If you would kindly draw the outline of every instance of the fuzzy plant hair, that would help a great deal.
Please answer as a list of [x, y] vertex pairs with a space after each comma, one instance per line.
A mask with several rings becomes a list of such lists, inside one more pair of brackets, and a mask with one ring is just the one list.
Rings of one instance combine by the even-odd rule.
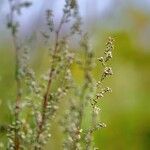
[[[63, 144], [61, 149], [68, 150], [88, 150], [97, 149], [93, 141], [93, 133], [98, 130], [107, 126], [98, 119], [100, 109], [98, 105], [101, 99], [109, 92], [111, 92], [111, 88], [105, 87], [104, 80], [113, 74], [112, 70], [108, 63], [112, 58], [112, 52], [114, 48], [113, 44], [114, 40], [109, 36], [104, 52], [104, 56], [99, 58], [97, 64], [101, 64], [103, 68], [101, 76], [97, 82], [94, 79], [92, 72], [95, 66], [95, 58], [94, 53], [90, 44], [90, 40], [88, 34], [82, 30], [82, 21], [79, 12], [77, 0], [65, 0], [65, 4], [62, 12], [62, 16], [58, 25], [55, 23], [53, 10], [46, 10], [46, 20], [47, 28], [46, 32], [41, 32], [41, 36], [48, 42], [53, 40], [48, 48], [49, 52], [49, 66], [44, 74], [42, 74], [40, 80], [31, 67], [30, 60], [30, 46], [28, 43], [28, 47], [20, 42], [19, 33], [20, 25], [16, 18], [20, 15], [23, 8], [27, 9], [32, 6], [32, 3], [28, 1], [24, 1], [8, 0], [10, 8], [10, 12], [7, 17], [8, 20], [7, 27], [11, 32], [12, 39], [15, 56], [15, 68], [16, 94], [15, 102], [11, 107], [12, 122], [7, 129], [7, 144], [6, 149], [11, 150], [44, 150], [47, 143], [52, 138], [51, 129], [52, 122], [56, 119], [56, 116], [59, 111], [60, 102], [64, 101], [68, 103], [65, 107], [65, 112], [61, 114], [60, 120], [58, 123], [62, 130], [63, 136]], [[73, 66], [78, 66], [78, 68], [82, 73], [82, 80], [80, 84], [78, 83], [76, 78], [73, 73]], [[88, 122], [88, 127], [84, 127], [84, 121], [87, 110], [90, 116], [90, 122]], [[73, 50], [71, 39], [78, 41], [78, 50]], [[67, 25], [68, 31], [62, 34], [63, 27]]]

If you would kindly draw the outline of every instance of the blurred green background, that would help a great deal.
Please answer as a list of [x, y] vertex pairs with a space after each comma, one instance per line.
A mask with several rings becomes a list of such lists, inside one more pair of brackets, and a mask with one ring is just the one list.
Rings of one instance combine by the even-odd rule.
[[[84, 9], [84, 5], [86, 6], [85, 11], [81, 11], [85, 25], [84, 27], [89, 31], [92, 38], [93, 49], [98, 57], [102, 54], [107, 37], [110, 35], [115, 38], [115, 49], [113, 53], [113, 60], [112, 64], [114, 72], [114, 76], [106, 83], [112, 87], [113, 93], [106, 96], [104, 100], [100, 104], [102, 111], [100, 119], [107, 124], [107, 128], [101, 130], [95, 134], [95, 143], [100, 149], [107, 150], [150, 150], [150, 4], [149, 0], [143, 0], [145, 1], [137, 0], [126, 1], [120, 0], [107, 0], [102, 10], [101, 3], [99, 3], [99, 8], [89, 5], [94, 2], [91, 0], [82, 2], [81, 9]], [[1, 33], [0, 38], [0, 112], [0, 125], [8, 124], [11, 120], [10, 113], [8, 107], [12, 102], [15, 96], [14, 65], [14, 56], [11, 39], [8, 31], [4, 28], [5, 21], [2, 20], [3, 26], [1, 23], [0, 29]], [[36, 50], [37, 46], [33, 44], [34, 49], [33, 58], [33, 66], [38, 73], [43, 71], [42, 64], [44, 64], [47, 53], [42, 46]], [[61, 135], [59, 127], [54, 125], [52, 128], [53, 137], [47, 147], [47, 149], [60, 150]], [[96, 66], [95, 73], [96, 71], [95, 78], [98, 78], [99, 74], [99, 68]], [[2, 131], [0, 134], [0, 139], [3, 143], [5, 136]], [[30, 30], [28, 25], [25, 29]], [[1, 6], [5, 3], [2, 0]], [[37, 28], [37, 32], [40, 27], [39, 25]], [[36, 35], [36, 40], [39, 40]], [[1, 10], [1, 16], [3, 13]], [[36, 61], [40, 58], [40, 61]]]

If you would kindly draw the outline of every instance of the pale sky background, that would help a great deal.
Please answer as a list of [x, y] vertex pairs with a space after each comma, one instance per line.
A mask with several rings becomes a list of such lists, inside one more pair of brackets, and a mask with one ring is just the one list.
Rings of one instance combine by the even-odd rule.
[[[110, 15], [114, 15], [114, 17], [117, 11], [118, 15], [118, 18], [125, 10], [125, 8], [130, 7], [136, 7], [136, 9], [139, 9], [144, 11], [148, 13], [150, 13], [150, 0], [78, 0], [80, 9], [80, 13], [83, 18], [84, 18], [84, 22], [88, 22], [90, 18], [92, 21], [92, 18], [96, 20], [96, 21], [100, 21], [106, 17]], [[20, 18], [21, 20], [22, 28], [30, 28], [31, 25], [36, 22], [37, 24], [40, 19], [41, 16], [41, 19], [43, 14], [44, 16], [45, 9], [46, 9], [50, 8], [54, 10], [54, 15], [55, 13], [56, 20], [58, 20], [62, 13], [62, 8], [64, 4], [64, 0], [27, 0], [30, 1], [34, 4], [29, 9], [25, 9], [21, 12], [23, 12]], [[4, 29], [2, 27], [4, 26], [6, 15], [8, 14], [9, 10], [8, 1], [6, 0], [1, 0], [0, 7], [0, 20], [1, 24], [0, 26], [0, 30]], [[17, 1], [21, 1], [23, 0], [19, 0]]]
[[[41, 19], [45, 17], [45, 10], [49, 8], [52, 9], [55, 16], [55, 21], [57, 22], [59, 21], [62, 14], [62, 9], [64, 5], [64, 0], [54, 0], [56, 1], [50, 0], [30, 0], [33, 4], [30, 8], [22, 10], [22, 15], [18, 18], [20, 19], [21, 29], [20, 29], [23, 34], [29, 34], [30, 30], [33, 30], [42, 24]], [[89, 23], [89, 16], [91, 19], [95, 16], [99, 17], [103, 15], [112, 5], [113, 0], [95, 0], [95, 4], [93, 4], [93, 0], [80, 0], [78, 1], [79, 3], [80, 13], [83, 18], [83, 22], [86, 24], [88, 21]], [[5, 32], [6, 26], [6, 16], [9, 12], [9, 7], [8, 2], [7, 0], [3, 0], [0, 4], [0, 32]], [[22, 1], [20, 0], [19, 0], [17, 1]]]
[[[34, 4], [28, 9], [24, 9], [21, 17], [21, 22], [26, 26], [27, 26], [32, 22], [29, 20], [33, 20], [31, 21], [38, 19], [38, 18], [45, 10], [46, 9], [50, 8], [54, 10], [54, 13], [57, 19], [58, 18], [60, 17], [62, 13], [62, 9], [64, 5], [64, 0], [55, 0], [57, 1], [49, 0], [29, 0]], [[84, 17], [89, 14], [90, 15], [94, 14], [92, 13], [96, 13], [100, 15], [101, 15], [110, 7], [113, 0], [95, 0], [95, 4], [93, 4], [93, 0], [80, 0], [79, 3], [81, 17], [85, 16]], [[4, 21], [6, 15], [9, 11], [8, 1], [6, 0], [2, 2], [0, 9], [0, 15], [1, 21]]]
[[[140, 12], [141, 14], [145, 14], [149, 15], [150, 13], [150, 0], [78, 0], [79, 3], [80, 13], [83, 19], [85, 26], [88, 25], [93, 27], [94, 26], [100, 28], [102, 31], [104, 26], [107, 30], [112, 30], [117, 31], [121, 30], [131, 32], [138, 24], [137, 25], [134, 19], [133, 21], [133, 17], [130, 13], [130, 11]], [[31, 31], [35, 32], [33, 31], [37, 29], [43, 24], [45, 15], [45, 10], [49, 8], [51, 8], [54, 12], [55, 18], [55, 22], [59, 21], [62, 14], [62, 8], [64, 5], [64, 0], [27, 0], [32, 2], [33, 4], [30, 8], [26, 9], [23, 9], [22, 14], [19, 18], [20, 19], [21, 27], [21, 33], [24, 35], [28, 35]], [[1, 39], [10, 34], [7, 34], [6, 25], [6, 16], [9, 12], [8, 0], [1, 0], [0, 3], [0, 32], [2, 36], [2, 38], [0, 35], [0, 39]], [[139, 40], [144, 42], [150, 39], [150, 23], [143, 29], [138, 31], [137, 33], [140, 38], [142, 33], [142, 39]], [[22, 0], [17, 0], [20, 1]], [[148, 43], [150, 42], [145, 42]]]

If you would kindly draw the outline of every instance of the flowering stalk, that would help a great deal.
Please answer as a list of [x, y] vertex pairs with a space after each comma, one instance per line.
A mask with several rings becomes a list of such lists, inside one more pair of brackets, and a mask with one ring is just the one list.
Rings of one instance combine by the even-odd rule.
[[20, 146], [20, 142], [18, 133], [19, 133], [17, 126], [17, 124], [19, 120], [19, 115], [20, 103], [22, 95], [21, 90], [22, 89], [21, 80], [19, 76], [19, 51], [20, 49], [17, 42], [17, 37], [16, 33], [17, 31], [17, 27], [14, 23], [14, 11], [12, 6], [11, 1], [9, 1], [11, 13], [10, 14], [10, 22], [8, 22], [12, 25], [10, 27], [13, 39], [14, 49], [15, 47], [16, 61], [16, 77], [17, 89], [15, 109], [15, 127], [16, 125], [15, 130], [14, 145], [14, 146], [16, 150], [19, 150]]
[[[63, 18], [62, 20], [57, 31], [56, 30], [56, 35], [55, 44], [52, 57], [52, 63], [51, 68], [49, 74], [49, 78], [45, 94], [44, 93], [42, 108], [42, 114], [41, 114], [42, 116], [41, 121], [39, 123], [38, 127], [37, 140], [37, 144], [39, 141], [39, 137], [42, 132], [43, 132], [42, 129], [43, 131], [43, 127], [45, 124], [45, 115], [48, 104], [48, 97], [50, 93], [50, 91], [53, 75], [55, 71], [54, 60], [54, 59], [56, 55], [58, 49], [59, 35], [61, 28], [63, 24]], [[39, 148], [35, 147], [35, 150]]]
[[15, 122], [12, 124], [14, 131], [14, 136], [9, 138], [12, 138], [12, 144], [10, 144], [10, 148], [14, 148], [15, 150], [19, 150], [20, 148], [20, 139], [19, 135], [20, 129], [19, 130], [20, 122], [19, 115], [20, 111], [20, 107], [22, 96], [22, 84], [20, 72], [21, 68], [20, 59], [20, 52], [21, 48], [18, 43], [18, 38], [17, 36], [19, 24], [15, 19], [15, 13], [16, 13], [20, 14], [21, 8], [26, 7], [28, 7], [32, 4], [29, 2], [17, 3], [13, 0], [9, 0], [10, 14], [8, 16], [8, 20], [7, 27], [11, 30], [12, 40], [13, 38], [13, 43], [15, 51], [15, 57], [16, 63], [15, 68], [16, 66], [15, 70], [16, 88], [16, 98], [14, 114], [14, 118]]
[[107, 87], [105, 87], [103, 82], [104, 82], [105, 79], [113, 74], [111, 67], [108, 66], [108, 60], [109, 62], [112, 58], [112, 51], [114, 48], [114, 44], [113, 46], [114, 39], [110, 37], [109, 36], [108, 41], [106, 44], [106, 49], [104, 51], [104, 56], [97, 59], [101, 62], [101, 63], [104, 69], [100, 79], [96, 84], [97, 88], [97, 93], [93, 99], [91, 99], [92, 112], [91, 129], [90, 127], [85, 138], [86, 140], [86, 150], [91, 150], [92, 144], [93, 136], [92, 136], [95, 131], [101, 128], [103, 128], [107, 126], [103, 123], [99, 122], [98, 117], [97, 119], [100, 109], [97, 105], [98, 101], [107, 93], [112, 91], [111, 88]]
[[[54, 49], [52, 51], [51, 66], [48, 79], [48, 83], [46, 89], [46, 91], [43, 97], [42, 106], [41, 120], [39, 122], [37, 130], [37, 134], [36, 141], [35, 150], [40, 149], [42, 148], [39, 146], [41, 142], [40, 139], [40, 137], [44, 131], [44, 126], [45, 128], [46, 121], [49, 121], [46, 119], [47, 107], [48, 107], [49, 95], [51, 95], [51, 87], [54, 76], [54, 75], [57, 71], [57, 58], [60, 53], [61, 53], [61, 49], [64, 50], [59, 46], [61, 45], [60, 34], [62, 28], [64, 24], [69, 22], [71, 17], [72, 17], [72, 10], [75, 11], [75, 7], [76, 3], [72, 4], [72, 1], [68, 0], [66, 0], [66, 2], [65, 6], [63, 10], [63, 15], [61, 19], [60, 23], [57, 29], [55, 32], [52, 24], [53, 24], [51, 18], [50, 20], [50, 16], [52, 16], [52, 11], [47, 11], [47, 20], [50, 31], [52, 32], [54, 31], [55, 33], [55, 40]], [[64, 43], [66, 42], [66, 38], [70, 37], [68, 36], [67, 36], [63, 39], [65, 40]], [[66, 69], [70, 67], [67, 64], [67, 66]], [[49, 36], [45, 36], [45, 34], [44, 33], [44, 36], [47, 37]], [[69, 65], [70, 62], [68, 62]], [[70, 61], [70, 57], [69, 60]]]

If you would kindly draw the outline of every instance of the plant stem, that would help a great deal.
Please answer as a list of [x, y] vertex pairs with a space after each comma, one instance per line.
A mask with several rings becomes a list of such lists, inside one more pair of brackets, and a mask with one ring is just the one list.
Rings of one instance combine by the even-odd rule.
[[[16, 45], [16, 76], [17, 90], [16, 102], [15, 107], [15, 122], [16, 126], [15, 131], [15, 150], [19, 150], [20, 148], [20, 142], [18, 133], [19, 131], [17, 126], [19, 119], [20, 104], [21, 99], [22, 95], [21, 90], [22, 89], [21, 80], [18, 76], [19, 62], [19, 58], [18, 53], [19, 49]], [[16, 42], [15, 38], [16, 39], [14, 35], [14, 43], [16, 43], [15, 40]]]
[[20, 103], [22, 95], [21, 91], [22, 89], [21, 78], [19, 76], [19, 67], [20, 69], [19, 60], [19, 52], [20, 48], [17, 42], [17, 31], [13, 31], [16, 30], [13, 28], [18, 28], [13, 26], [15, 26], [14, 23], [14, 12], [13, 7], [11, 1], [9, 1], [10, 13], [10, 19], [11, 27], [11, 31], [13, 42], [14, 47], [15, 51], [15, 59], [16, 61], [15, 68], [16, 66], [15, 71], [16, 87], [16, 95], [15, 110], [15, 129], [14, 144], [14, 148], [15, 150], [19, 150], [20, 148], [20, 143], [19, 136], [18, 132], [19, 134], [19, 130], [17, 126], [17, 125], [19, 121], [19, 115], [20, 107]]
[[[37, 143], [41, 142], [39, 140], [40, 136], [43, 131], [43, 126], [45, 125], [46, 117], [46, 111], [48, 103], [48, 95], [49, 97], [52, 81], [53, 75], [55, 71], [55, 68], [54, 63], [55, 63], [54, 59], [58, 50], [59, 40], [59, 36], [62, 26], [64, 23], [65, 17], [65, 13], [62, 18], [58, 28], [55, 33], [55, 43], [53, 52], [52, 57], [52, 62], [51, 69], [49, 73], [49, 78], [45, 94], [44, 93], [42, 104], [42, 115], [41, 113], [42, 118], [41, 121], [38, 126], [37, 136], [36, 139]], [[42, 149], [40, 148], [39, 148], [36, 146], [35, 145], [35, 150]]]

